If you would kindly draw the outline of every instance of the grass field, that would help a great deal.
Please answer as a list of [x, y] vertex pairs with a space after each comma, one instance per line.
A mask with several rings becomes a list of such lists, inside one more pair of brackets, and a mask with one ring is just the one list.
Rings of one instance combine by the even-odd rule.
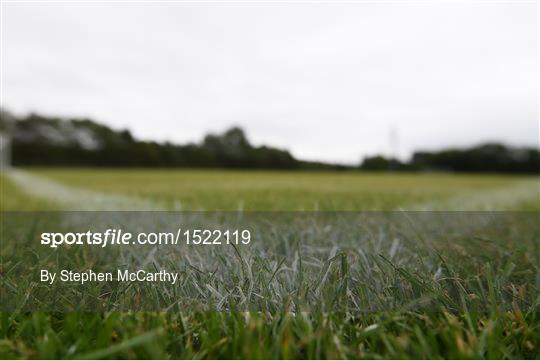
[[[156, 170], [34, 169], [30, 174], [54, 181], [66, 186], [89, 191], [89, 196], [104, 196], [109, 198], [119, 195], [146, 201], [141, 207], [152, 205], [152, 209], [197, 210], [315, 211], [388, 210], [402, 209], [413, 210], [437, 209], [446, 210], [507, 210], [538, 209], [539, 180], [535, 177], [487, 175], [403, 174], [389, 174], [347, 172], [191, 171]], [[21, 206], [26, 210], [34, 208], [40, 210], [56, 206], [65, 209], [84, 208], [71, 193], [48, 188], [40, 182], [25, 182], [27, 192], [42, 199], [39, 205], [34, 198], [29, 205], [27, 200], [17, 203], [13, 201], [13, 180], [4, 178], [5, 196], [3, 200], [6, 209], [18, 210]], [[107, 209], [116, 209], [119, 202], [112, 201], [103, 205]], [[129, 209], [136, 210], [137, 202]], [[70, 203], [72, 197], [76, 200]]]
[[[219, 271], [210, 277], [206, 272], [193, 271], [192, 286], [201, 288], [212, 287], [209, 295], [237, 289], [245, 294], [247, 288], [270, 303], [280, 298], [299, 305], [301, 299], [320, 300], [331, 305], [348, 305], [329, 310], [298, 312], [285, 306], [265, 312], [214, 312], [195, 307], [174, 312], [101, 312], [97, 313], [3, 312], [0, 317], [0, 358], [414, 358], [538, 358], [540, 354], [540, 250], [538, 228], [533, 225], [538, 213], [523, 212], [528, 228], [506, 227], [482, 230], [482, 242], [459, 238], [451, 243], [440, 243], [435, 238], [424, 248], [409, 243], [396, 243], [395, 239], [368, 240], [360, 246], [365, 256], [359, 257], [354, 243], [347, 243], [348, 249], [329, 252], [319, 244], [305, 244], [312, 257], [305, 268], [293, 269], [293, 253], [286, 253], [283, 262], [272, 258], [262, 259], [244, 254], [246, 270], [242, 270], [233, 253], [223, 259]], [[529, 177], [482, 175], [333, 173], [134, 170], [52, 169], [33, 169], [1, 175], [2, 211], [57, 210], [202, 210], [313, 211], [392, 210], [506, 210], [539, 212], [539, 178]], [[430, 308], [413, 307], [364, 312], [353, 305], [373, 299], [406, 301], [429, 297]], [[2, 259], [2, 287], [33, 287], [16, 283], [10, 273], [18, 261]]]

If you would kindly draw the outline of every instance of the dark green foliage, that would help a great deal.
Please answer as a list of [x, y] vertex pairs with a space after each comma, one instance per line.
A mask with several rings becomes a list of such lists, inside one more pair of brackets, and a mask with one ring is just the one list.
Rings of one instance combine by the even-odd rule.
[[361, 168], [367, 170], [378, 170], [376, 171], [385, 170], [407, 170], [411, 168], [408, 165], [403, 163], [396, 159], [392, 158], [386, 158], [382, 156], [378, 155], [379, 156], [367, 157], [362, 162]]
[[[301, 161], [296, 159], [287, 151], [265, 146], [256, 147], [250, 144], [242, 129], [234, 127], [221, 134], [208, 134], [201, 144], [179, 145], [135, 140], [128, 130], [117, 131], [87, 119], [65, 119], [45, 117], [35, 114], [19, 119], [11, 114], [1, 110], [0, 130], [10, 132], [12, 136], [13, 155], [12, 164], [16, 166], [86, 166], [109, 167], [181, 167], [204, 168], [259, 169], [309, 169], [344, 170], [353, 168], [345, 165]], [[379, 155], [365, 158], [360, 166], [363, 170], [408, 171], [441, 171], [464, 172], [515, 173], [540, 174], [540, 151], [536, 148], [522, 148], [510, 147], [499, 144], [485, 144], [467, 149], [449, 149], [436, 152], [417, 152], [408, 163]]]
[[175, 145], [168, 143], [145, 142], [134, 139], [128, 130], [116, 131], [87, 119], [83, 120], [50, 118], [32, 114], [21, 119], [7, 120], [7, 116], [2, 117], [2, 128], [9, 128], [13, 139], [13, 166], [99, 166], [132, 167], [181, 167], [265, 169], [297, 169], [303, 167], [313, 167], [314, 164], [297, 161], [288, 151], [264, 146], [258, 147], [252, 146], [240, 128], [233, 128], [220, 135], [208, 135], [202, 144]]
[[437, 152], [419, 152], [415, 153], [411, 162], [411, 166], [418, 169], [439, 170], [445, 170], [467, 172], [487, 172], [510, 173], [528, 173], [535, 174], [540, 173], [540, 150], [533, 148], [519, 148], [509, 147], [499, 144], [486, 144], [467, 149], [450, 149]]
[[369, 170], [414, 171], [436, 171], [459, 172], [498, 173], [511, 173], [534, 174], [540, 173], [540, 152], [537, 148], [517, 147], [511, 147], [500, 144], [490, 143], [466, 149], [450, 149], [434, 152], [416, 152], [408, 163], [391, 158], [387, 158], [379, 155], [365, 158], [360, 166], [361, 169]]

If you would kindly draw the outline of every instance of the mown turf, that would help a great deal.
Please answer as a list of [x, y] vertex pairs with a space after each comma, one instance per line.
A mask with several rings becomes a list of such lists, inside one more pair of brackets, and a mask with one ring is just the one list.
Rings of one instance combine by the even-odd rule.
[[[2, 313], [0, 327], [0, 357], [5, 358], [418, 358], [536, 358], [540, 355], [539, 284], [540, 279], [538, 233], [523, 243], [518, 232], [496, 241], [485, 239], [439, 247], [435, 252], [416, 259], [411, 254], [393, 250], [393, 240], [388, 240], [368, 255], [369, 267], [362, 272], [358, 260], [339, 257], [330, 265], [320, 290], [331, 300], [336, 293], [346, 301], [353, 301], [362, 285], [381, 285], [380, 292], [397, 298], [401, 292], [417, 292], [435, 295], [441, 300], [426, 309], [412, 307], [409, 311], [391, 310], [365, 313], [339, 310], [329, 311], [216, 312], [188, 309], [177, 312], [23, 313]], [[396, 178], [382, 175], [286, 173], [183, 172], [151, 171], [93, 171], [41, 170], [37, 172], [68, 184], [104, 192], [129, 194], [174, 202], [181, 200], [186, 208], [237, 209], [241, 198], [245, 209], [349, 209], [393, 209], [406, 204], [440, 201], [461, 194], [471, 195], [509, 186], [517, 180], [512, 177], [423, 175], [401, 175]], [[3, 182], [2, 209], [28, 206], [37, 201], [28, 198], [12, 184]], [[267, 267], [273, 283], [288, 281], [272, 273], [277, 268]], [[227, 262], [239, 273], [238, 261], [232, 256]], [[207, 282], [222, 293], [217, 277]], [[467, 306], [480, 304], [473, 313], [455, 305]], [[511, 302], [512, 297], [525, 297], [527, 302]], [[51, 206], [50, 201], [35, 205], [46, 208]], [[377, 269], [372, 278], [365, 272]], [[328, 260], [320, 258], [322, 270]], [[533, 205], [539, 195], [532, 192]], [[511, 300], [501, 308], [503, 298]], [[256, 266], [249, 269], [257, 275]], [[376, 297], [368, 292], [364, 297]]]
[[20, 314], [1, 314], [0, 351], [3, 358], [198, 358], [252, 359], [311, 358], [321, 359], [362, 358], [537, 358], [540, 341], [539, 319], [536, 313], [523, 314], [519, 311], [483, 316], [471, 314], [453, 315], [443, 311], [431, 314], [403, 313], [387, 313], [358, 317], [336, 313], [320, 314], [249, 314], [187, 311], [180, 313], [90, 313], [50, 314], [42, 313]]
[[[443, 203], [450, 198], [461, 197], [462, 208], [476, 210], [468, 204], [468, 198], [480, 194], [489, 197], [489, 193], [507, 189], [525, 182], [537, 184], [532, 186], [531, 199], [538, 210], [539, 178], [529, 176], [396, 173], [392, 174], [359, 172], [355, 171], [339, 172], [241, 171], [208, 170], [80, 169], [48, 169], [38, 168], [30, 170], [33, 174], [57, 181], [67, 185], [108, 194], [120, 194], [154, 200], [164, 209], [187, 210], [210, 210], [307, 211], [386, 210], [418, 208], [424, 204]], [[443, 210], [461, 210], [459, 203], [446, 206]]]
[[0, 212], [9, 211], [23, 211], [21, 212], [29, 211], [52, 210], [59, 209], [56, 203], [40, 198], [30, 197], [12, 181], [7, 177], [0, 173]]

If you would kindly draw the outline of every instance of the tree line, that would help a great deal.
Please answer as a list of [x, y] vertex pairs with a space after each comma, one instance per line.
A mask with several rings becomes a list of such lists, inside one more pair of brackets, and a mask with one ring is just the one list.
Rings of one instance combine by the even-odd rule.
[[164, 142], [143, 141], [135, 139], [128, 130], [115, 130], [88, 119], [64, 119], [33, 114], [18, 118], [3, 109], [0, 113], [0, 131], [10, 134], [12, 146], [12, 164], [16, 166], [83, 166], [106, 167], [182, 167], [205, 168], [270, 169], [331, 169], [335, 170], [358, 169], [377, 171], [439, 171], [462, 172], [525, 173], [540, 174], [540, 153], [538, 148], [513, 147], [492, 143], [464, 149], [448, 149], [432, 152], [416, 152], [409, 161], [404, 162], [399, 160], [378, 155], [365, 158], [358, 166], [348, 166], [336, 164], [298, 160], [285, 150], [267, 146], [255, 146], [250, 143], [242, 129], [235, 126], [220, 134], [208, 134], [201, 142], [181, 145]]
[[19, 118], [3, 110], [1, 114], [0, 129], [10, 134], [11, 139], [12, 165], [17, 166], [83, 166], [106, 167], [181, 167], [214, 168], [267, 169], [333, 169], [341, 166], [296, 160], [288, 151], [266, 146], [254, 146], [248, 140], [243, 130], [235, 126], [220, 134], [208, 134], [202, 142], [180, 145], [167, 142], [142, 141], [134, 138], [129, 130], [118, 131], [88, 119], [64, 119], [32, 114]]
[[430, 152], [424, 151], [415, 152], [410, 160], [406, 162], [402, 162], [396, 159], [380, 156], [366, 157], [359, 167], [366, 170], [393, 171], [439, 171], [481, 173], [512, 173], [535, 174], [540, 173], [540, 150], [530, 147], [512, 147], [496, 143], [487, 143], [478, 146], [462, 149], [448, 149]]

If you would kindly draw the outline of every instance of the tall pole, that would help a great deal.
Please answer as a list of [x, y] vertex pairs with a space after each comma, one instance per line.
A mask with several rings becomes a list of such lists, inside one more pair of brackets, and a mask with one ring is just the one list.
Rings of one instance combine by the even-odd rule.
[[398, 159], [399, 153], [399, 139], [398, 128], [394, 125], [392, 125], [390, 129], [389, 136], [390, 154], [390, 158]]
[[8, 134], [3, 132], [0, 132], [0, 170], [3, 170], [9, 168], [11, 164], [11, 142], [10, 138]]

